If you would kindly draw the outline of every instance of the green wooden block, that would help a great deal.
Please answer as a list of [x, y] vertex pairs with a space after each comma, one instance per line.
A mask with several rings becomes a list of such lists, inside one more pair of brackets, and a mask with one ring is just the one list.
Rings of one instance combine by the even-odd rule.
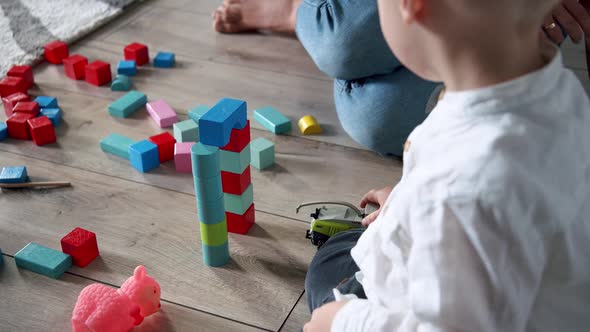
[[203, 261], [205, 265], [215, 267], [224, 265], [228, 262], [230, 257], [229, 254], [229, 247], [227, 242], [223, 244], [218, 246], [209, 246], [202, 244]]
[[59, 251], [31, 242], [18, 252], [15, 254], [14, 258], [17, 266], [30, 270], [34, 272], [48, 276], [55, 279], [59, 278], [72, 264], [71, 256]]
[[255, 120], [259, 122], [262, 126], [273, 133], [278, 134], [284, 133], [290, 131], [291, 127], [291, 121], [285, 116], [274, 108], [272, 107], [265, 107], [254, 111], [254, 116]]
[[173, 129], [174, 137], [177, 142], [199, 142], [199, 130], [198, 123], [192, 120], [193, 119], [189, 119], [184, 121], [178, 122], [173, 125]]
[[251, 183], [246, 190], [240, 195], [236, 195], [224, 193], [224, 200], [225, 208], [226, 212], [229, 212], [240, 215], [243, 215], [246, 211], [253, 203], [253, 186]]
[[220, 154], [221, 170], [224, 171], [238, 174], [242, 174], [246, 168], [250, 165], [250, 143], [240, 152], [235, 152], [223, 150], [220, 150]]
[[203, 244], [210, 246], [217, 246], [227, 242], [228, 238], [227, 224], [225, 218], [218, 223], [210, 224], [200, 223], [201, 240]]
[[209, 202], [220, 199], [223, 195], [222, 185], [221, 178], [220, 174], [212, 178], [202, 178], [194, 177], [195, 192], [198, 200], [205, 202]]
[[192, 173], [195, 178], [207, 179], [216, 177], [216, 176], [220, 175], [220, 158], [219, 149], [216, 147], [205, 145], [201, 143], [196, 143], [191, 147], [191, 151]]
[[200, 105], [190, 110], [188, 113], [189, 118], [198, 123], [199, 120], [203, 115], [209, 111], [210, 107], [209, 107], [205, 105]]
[[141, 92], [133, 90], [129, 92], [114, 102], [109, 105], [109, 114], [116, 117], [126, 118], [138, 110], [142, 107], [147, 103], [147, 96]]
[[251, 165], [256, 168], [261, 170], [273, 165], [275, 161], [275, 148], [274, 143], [264, 138], [258, 138], [250, 142], [251, 156]]
[[100, 146], [103, 151], [109, 153], [113, 154], [122, 158], [129, 159], [129, 146], [135, 143], [132, 139], [115, 133], [111, 133], [100, 141]]

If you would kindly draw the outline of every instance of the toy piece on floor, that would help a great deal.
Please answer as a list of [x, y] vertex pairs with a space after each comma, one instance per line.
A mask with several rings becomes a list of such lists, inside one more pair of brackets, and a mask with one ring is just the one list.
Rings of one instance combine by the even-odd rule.
[[72, 257], [73, 264], [80, 267], [85, 267], [96, 258], [99, 254], [96, 236], [96, 234], [87, 230], [77, 227], [62, 238], [60, 242], [61, 242], [62, 251]]
[[64, 181], [52, 181], [48, 182], [34, 182], [18, 183], [14, 183], [8, 184], [0, 183], [0, 189], [13, 189], [34, 188], [55, 188], [70, 187], [72, 183]]
[[126, 118], [138, 110], [142, 107], [147, 103], [147, 96], [139, 91], [132, 90], [114, 102], [109, 105], [109, 114], [116, 117]]
[[148, 48], [146, 45], [138, 43], [133, 43], [128, 45], [124, 49], [124, 56], [125, 60], [133, 60], [136, 62], [136, 66], [141, 66], [149, 62], [149, 53]]
[[8, 166], [2, 168], [0, 172], [0, 183], [9, 184], [22, 183], [30, 181], [27, 174], [27, 170], [25, 166]]
[[160, 163], [163, 163], [170, 160], [174, 160], [174, 153], [176, 140], [172, 135], [167, 132], [160, 134], [149, 137], [149, 141], [157, 145], [158, 150]]
[[191, 149], [195, 142], [177, 142], [174, 147], [174, 158], [176, 171], [186, 173], [192, 173], [191, 153]]
[[200, 131], [199, 126], [194, 120], [189, 119], [184, 121], [178, 122], [173, 124], [173, 133], [175, 138], [177, 142], [198, 142], [200, 137]]
[[190, 110], [189, 109], [188, 116], [189, 118], [198, 123], [199, 119], [206, 113], [208, 112], [210, 108], [208, 106], [204, 105], [200, 105], [196, 107]]
[[88, 64], [88, 59], [80, 54], [75, 54], [71, 56], [63, 59], [64, 69], [66, 76], [74, 80], [80, 80], [85, 79], [86, 72], [86, 68]]
[[178, 118], [176, 112], [163, 100], [155, 100], [157, 101], [150, 102], [146, 104], [147, 111], [155, 122], [162, 128], [171, 127], [174, 123], [178, 122]]
[[170, 68], [174, 67], [175, 63], [175, 55], [174, 53], [164, 52], [158, 52], [156, 56], [153, 61], [154, 67], [163, 68]]
[[25, 82], [26, 89], [30, 89], [33, 85], [34, 83], [34, 79], [32, 67], [27, 65], [24, 65], [20, 66], [16, 65], [11, 67], [11, 69], [7, 72], [6, 76], [21, 77]]
[[30, 134], [30, 130], [28, 124], [28, 120], [34, 118], [35, 115], [24, 113], [15, 113], [7, 119], [6, 123], [8, 131], [8, 136], [11, 138], [26, 140], [31, 138]]
[[136, 62], [133, 60], [122, 60], [118, 62], [117, 69], [117, 73], [121, 75], [131, 76], [135, 76], [137, 73], [137, 69]]
[[264, 107], [254, 111], [254, 116], [255, 120], [261, 124], [264, 128], [276, 134], [281, 134], [287, 132], [291, 130], [291, 121], [285, 116], [274, 108], [272, 107]]
[[222, 147], [228, 144], [232, 128], [241, 129], [247, 125], [247, 105], [245, 101], [227, 98], [223, 98], [199, 119], [200, 141], [204, 144], [218, 147]]
[[72, 260], [71, 256], [62, 252], [31, 242], [18, 252], [15, 254], [14, 258], [17, 266], [24, 268], [37, 273], [42, 274], [55, 279], [59, 278], [72, 264]]
[[123, 332], [130, 331], [134, 326], [138, 326], [145, 318], [159, 311], [161, 306], [160, 302], [161, 290], [159, 285], [146, 271], [145, 266], [137, 266], [133, 275], [124, 282], [120, 289], [111, 288], [105, 285], [96, 283], [85, 287], [79, 294], [71, 319], [72, 328], [74, 332], [99, 332], [103, 331], [116, 332]]
[[4, 265], [3, 264], [3, 258], [2, 251], [0, 248], [0, 266]]
[[54, 127], [58, 126], [61, 120], [62, 114], [60, 113], [62, 113], [60, 108], [42, 108], [40, 114], [40, 115], [45, 116], [51, 121]]
[[132, 139], [115, 133], [111, 133], [100, 141], [100, 146], [103, 151], [118, 156], [122, 158], [129, 159], [129, 147], [136, 142], [132, 140]]
[[42, 116], [34, 118], [28, 120], [28, 123], [31, 135], [33, 141], [36, 145], [41, 146], [52, 143], [56, 143], [56, 137], [54, 127], [51, 121], [45, 116]]
[[251, 165], [256, 168], [260, 170], [265, 169], [273, 165], [275, 161], [275, 148], [274, 143], [266, 139], [261, 137], [254, 140], [250, 143], [251, 157]]
[[26, 83], [22, 77], [14, 77], [8, 76], [0, 79], [0, 97], [5, 97], [14, 94], [18, 92], [27, 93]]
[[131, 81], [129, 77], [125, 75], [116, 75], [115, 79], [112, 81], [111, 86], [111, 91], [128, 91], [130, 90], [132, 85]]
[[322, 133], [322, 129], [317, 120], [311, 115], [307, 115], [303, 117], [298, 121], [298, 125], [300, 130], [303, 135], [307, 135], [320, 134]]
[[4, 140], [8, 137], [8, 133], [7, 126], [4, 122], [0, 122], [0, 141]]
[[15, 113], [23, 113], [30, 114], [36, 116], [40, 113], [40, 108], [38, 103], [34, 101], [24, 101], [16, 104], [12, 111], [13, 111], [13, 115]]
[[101, 86], [111, 82], [112, 78], [110, 64], [99, 60], [97, 60], [88, 64], [85, 68], [85, 78], [86, 82], [96, 86]]
[[25, 101], [30, 101], [30, 100], [29, 96], [24, 93], [20, 92], [18, 92], [2, 98], [2, 101], [5, 113], [7, 117], [8, 117], [12, 116], [14, 105], [15, 107], [17, 103]]
[[38, 105], [41, 109], [46, 108], [57, 108], [58, 106], [58, 101], [56, 97], [48, 96], [39, 96], [35, 98], [34, 102], [37, 102]]
[[61, 41], [57, 40], [44, 45], [44, 51], [45, 59], [49, 62], [53, 64], [62, 64], [63, 60], [69, 56], [69, 52], [67, 44]]
[[129, 146], [129, 159], [132, 166], [139, 171], [144, 173], [149, 171], [159, 166], [160, 165], [158, 149], [157, 145], [151, 142], [146, 140], [142, 140]]

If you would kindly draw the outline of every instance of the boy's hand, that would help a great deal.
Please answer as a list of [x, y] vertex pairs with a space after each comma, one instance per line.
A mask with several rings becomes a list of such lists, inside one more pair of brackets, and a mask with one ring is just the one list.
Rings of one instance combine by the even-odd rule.
[[332, 323], [336, 314], [348, 301], [337, 301], [328, 303], [314, 310], [310, 321], [304, 325], [303, 330], [305, 332], [329, 332], [331, 329]]
[[363, 208], [369, 203], [373, 203], [374, 204], [379, 205], [380, 208], [376, 211], [365, 217], [362, 221], [362, 226], [368, 227], [371, 223], [375, 221], [383, 205], [392, 191], [392, 187], [385, 187], [378, 190], [372, 190], [365, 194], [360, 203], [360, 207]]
[[555, 44], [561, 44], [564, 40], [563, 31], [569, 35], [573, 42], [578, 43], [586, 36], [590, 36], [590, 15], [587, 9], [588, 7], [588, 0], [581, 0], [579, 3], [578, 0], [563, 0], [546, 18], [543, 25], [543, 29], [547, 37], [549, 37]]

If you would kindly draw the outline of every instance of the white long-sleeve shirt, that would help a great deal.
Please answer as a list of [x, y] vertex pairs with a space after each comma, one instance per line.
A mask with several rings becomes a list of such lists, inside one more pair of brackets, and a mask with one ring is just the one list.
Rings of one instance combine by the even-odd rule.
[[590, 331], [590, 102], [577, 77], [563, 66], [559, 53], [542, 69], [512, 81], [478, 90], [447, 93], [426, 121], [409, 136], [409, 149], [405, 152], [404, 175], [387, 200], [378, 218], [364, 233], [351, 253], [363, 276], [361, 282], [369, 300], [351, 300], [337, 313], [332, 326], [333, 332], [354, 331]]

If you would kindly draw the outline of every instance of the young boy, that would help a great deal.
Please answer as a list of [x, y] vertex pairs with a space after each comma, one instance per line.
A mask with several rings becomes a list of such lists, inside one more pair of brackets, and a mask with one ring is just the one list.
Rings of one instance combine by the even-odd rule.
[[[392, 50], [405, 65], [424, 78], [445, 83], [446, 93], [427, 120], [411, 134], [405, 146], [403, 177], [396, 188], [369, 192], [361, 203], [376, 202], [382, 207], [377, 219], [364, 231], [340, 233], [330, 239], [318, 252], [309, 269], [306, 285], [312, 318], [303, 331], [588, 331], [590, 327], [590, 218], [590, 101], [575, 76], [563, 66], [558, 49], [540, 42], [538, 28], [557, 0], [379, 0], [382, 30]], [[341, 294], [352, 293], [360, 298], [335, 302], [331, 291], [336, 285]]]

